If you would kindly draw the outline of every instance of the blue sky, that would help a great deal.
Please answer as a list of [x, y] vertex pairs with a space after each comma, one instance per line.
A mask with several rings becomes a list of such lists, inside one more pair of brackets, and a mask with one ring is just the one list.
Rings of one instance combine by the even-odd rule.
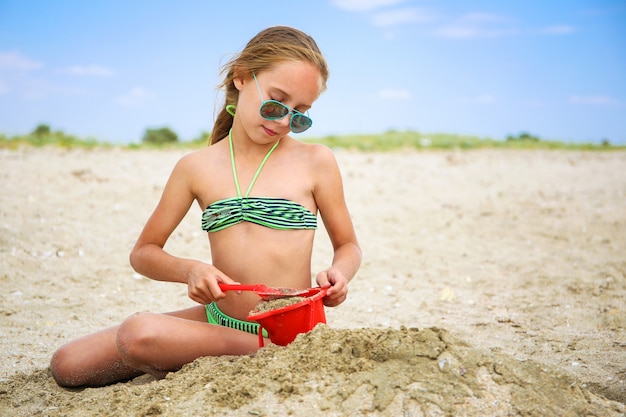
[[202, 131], [211, 131], [217, 100], [218, 67], [260, 30], [271, 25], [290, 25], [312, 34], [328, 59], [331, 72], [327, 90], [309, 111], [315, 125], [304, 137], [407, 130], [468, 134], [499, 139], [525, 131], [543, 138], [568, 141], [626, 143], [626, 2], [613, 0], [481, 0], [468, 2], [457, 0], [324, 0], [304, 2], [284, 1], [145, 1], [141, 0], [69, 1], [0, 0], [0, 132], [11, 135], [29, 133], [40, 122], [79, 136], [120, 143], [139, 142], [146, 128], [169, 126], [184, 140], [198, 137]]

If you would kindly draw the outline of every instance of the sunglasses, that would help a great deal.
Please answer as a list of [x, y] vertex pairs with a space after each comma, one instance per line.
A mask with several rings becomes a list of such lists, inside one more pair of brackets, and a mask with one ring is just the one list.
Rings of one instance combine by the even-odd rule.
[[305, 131], [312, 126], [312, 119], [306, 115], [276, 100], [270, 100], [266, 101], [263, 99], [261, 91], [255, 74], [253, 73], [254, 78], [262, 103], [259, 109], [260, 115], [267, 120], [279, 120], [291, 113], [290, 122], [290, 130], [294, 133], [300, 133]]

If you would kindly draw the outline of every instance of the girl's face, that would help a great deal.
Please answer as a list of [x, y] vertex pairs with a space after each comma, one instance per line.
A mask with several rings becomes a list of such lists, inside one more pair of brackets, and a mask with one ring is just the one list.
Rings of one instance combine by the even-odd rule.
[[260, 107], [264, 101], [275, 100], [305, 115], [321, 92], [322, 81], [319, 70], [313, 65], [305, 61], [288, 61], [278, 64], [268, 70], [256, 73], [256, 82], [252, 75], [248, 74], [243, 78], [235, 78], [234, 83], [240, 93], [237, 105], [237, 113], [250, 137], [274, 141], [281, 138], [290, 132], [291, 112], [281, 119], [271, 120], [264, 119], [259, 112]]

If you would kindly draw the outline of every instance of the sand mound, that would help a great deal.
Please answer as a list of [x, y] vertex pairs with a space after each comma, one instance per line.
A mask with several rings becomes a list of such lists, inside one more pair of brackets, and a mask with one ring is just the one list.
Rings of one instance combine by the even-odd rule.
[[107, 387], [74, 391], [57, 388], [46, 370], [17, 375], [0, 385], [0, 415], [96, 416], [109, 415], [143, 416], [276, 415], [346, 415], [475, 416], [498, 415], [541, 416], [621, 416], [626, 412], [625, 405], [601, 398], [580, 387], [569, 377], [529, 361], [520, 361], [506, 356], [480, 352], [441, 329], [335, 329], [321, 324], [310, 333], [301, 335], [287, 347], [271, 346], [252, 356], [209, 358], [201, 358], [159, 382], [145, 377]]
[[[185, 286], [146, 279], [132, 272], [127, 257], [146, 219], [156, 205], [173, 166], [186, 150], [153, 150], [24, 148], [16, 151], [0, 150], [0, 229], [0, 330], [2, 357], [0, 364], [0, 416], [289, 415], [446, 415], [556, 415], [613, 416], [626, 414], [626, 311], [623, 300], [626, 289], [626, 152], [501, 151], [496, 150], [376, 153], [336, 152], [345, 182], [346, 197], [364, 253], [364, 263], [351, 285], [348, 300], [337, 308], [326, 308], [328, 325], [282, 349], [272, 348], [252, 358], [201, 359], [160, 382], [146, 377], [104, 388], [69, 391], [58, 388], [45, 370], [53, 351], [63, 343], [121, 322], [136, 311], [164, 312], [192, 307]], [[207, 260], [209, 245], [198, 224], [202, 209], [194, 207], [167, 243], [167, 250], [178, 256]], [[333, 255], [321, 223], [313, 254], [312, 272], [325, 269]], [[403, 324], [431, 330], [399, 330]]]

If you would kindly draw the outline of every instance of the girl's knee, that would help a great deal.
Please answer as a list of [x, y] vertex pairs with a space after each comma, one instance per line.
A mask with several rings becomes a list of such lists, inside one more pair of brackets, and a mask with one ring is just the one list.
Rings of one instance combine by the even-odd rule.
[[155, 319], [155, 315], [150, 313], [138, 313], [126, 319], [121, 325], [117, 333], [116, 343], [118, 351], [124, 362], [131, 366], [138, 366], [143, 362], [142, 358], [146, 357], [146, 353], [150, 348], [158, 334], [158, 327]]
[[116, 326], [75, 340], [59, 348], [52, 356], [49, 369], [57, 384], [63, 387], [96, 386], [100, 386], [135, 376], [139, 374], [137, 370], [126, 367], [119, 355], [116, 343], [117, 334], [119, 327]]
[[57, 384], [62, 387], [73, 387], [80, 386], [82, 382], [77, 378], [76, 373], [77, 365], [74, 360], [75, 356], [72, 351], [71, 345], [65, 345], [58, 349], [52, 356], [49, 367], [52, 376]]

